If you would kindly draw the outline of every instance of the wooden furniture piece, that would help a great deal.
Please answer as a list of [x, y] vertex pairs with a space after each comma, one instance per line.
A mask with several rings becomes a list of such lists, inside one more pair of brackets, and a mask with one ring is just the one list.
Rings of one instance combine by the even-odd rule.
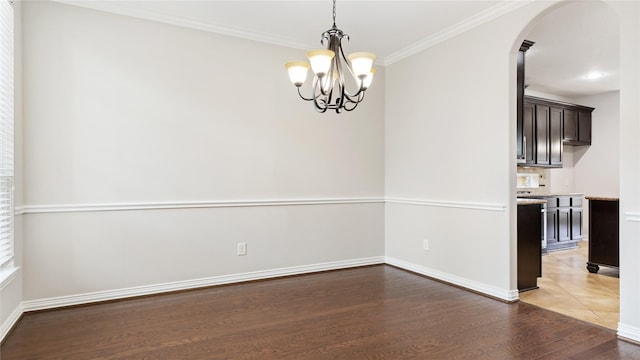
[[518, 199], [517, 220], [517, 275], [518, 273], [517, 285], [519, 292], [521, 292], [538, 288], [537, 283], [537, 279], [541, 274], [541, 247], [540, 245], [542, 221], [541, 216], [542, 205], [546, 201], [539, 199]]
[[589, 253], [587, 265], [587, 270], [591, 273], [597, 273], [599, 270], [599, 266], [605, 266], [619, 268], [619, 198], [598, 197], [588, 196], [589, 204]]

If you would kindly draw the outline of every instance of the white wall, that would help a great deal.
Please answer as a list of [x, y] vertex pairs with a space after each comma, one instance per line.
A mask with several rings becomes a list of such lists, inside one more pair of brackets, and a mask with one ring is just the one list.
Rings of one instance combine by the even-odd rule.
[[640, 130], [640, 70], [638, 66], [640, 62], [640, 2], [611, 2], [619, 17], [621, 25], [620, 92], [620, 265], [621, 269], [620, 288], [620, 321], [617, 334], [640, 342], [640, 261], [640, 197]]
[[592, 144], [588, 146], [580, 146], [574, 148], [573, 168], [575, 189], [588, 195], [615, 197], [619, 197], [620, 168], [619, 164], [620, 152], [620, 115], [619, 92], [612, 92], [603, 94], [575, 99], [577, 103], [596, 108], [592, 114]]
[[[534, 3], [505, 15], [387, 67], [386, 146], [386, 192], [388, 197], [412, 200], [387, 205], [386, 230], [386, 257], [410, 264], [424, 273], [445, 278], [505, 299], [517, 299], [515, 268], [515, 110], [515, 71], [518, 31], [549, 4]], [[430, 239], [430, 251], [422, 250], [422, 238]]]
[[[588, 146], [573, 147], [573, 175], [574, 191], [584, 193], [588, 196], [620, 197], [620, 112], [619, 91], [575, 99], [577, 103], [595, 108], [592, 117], [592, 144]], [[583, 230], [586, 237], [588, 237], [588, 227], [589, 209], [588, 200], [583, 204]]]
[[619, 186], [620, 130], [619, 91], [571, 99], [570, 102], [595, 108], [592, 117], [592, 144], [588, 146], [571, 146], [565, 145], [563, 149], [563, 169], [550, 169], [551, 193], [579, 192], [595, 196], [619, 197]]
[[[303, 56], [303, 50], [295, 50], [51, 2], [28, 2], [24, 3], [25, 140], [24, 144], [25, 200], [24, 298], [33, 304], [47, 300], [47, 304], [58, 305], [70, 297], [154, 285], [279, 269], [320, 264], [317, 268], [380, 261], [384, 253], [384, 156], [384, 69], [380, 71], [365, 101], [356, 112], [341, 114], [316, 114], [311, 104], [299, 99], [294, 86], [289, 83], [283, 63]], [[236, 257], [236, 242], [247, 241], [248, 256]]]

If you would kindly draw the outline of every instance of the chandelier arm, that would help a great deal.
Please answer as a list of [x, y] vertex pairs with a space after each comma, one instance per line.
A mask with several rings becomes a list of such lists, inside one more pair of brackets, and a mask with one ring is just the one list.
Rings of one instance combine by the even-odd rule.
[[314, 99], [312, 98], [308, 98], [302, 95], [301, 91], [301, 87], [297, 87], [297, 90], [300, 97], [301, 98], [306, 101], [311, 101]]
[[350, 102], [355, 105], [352, 106], [354, 107], [349, 108], [345, 103], [345, 106], [343, 108], [347, 111], [351, 111], [355, 109], [358, 106], [359, 102]]
[[[354, 97], [359, 96], [365, 90], [363, 86], [364, 85], [364, 81], [356, 77], [350, 64], [346, 56], [340, 43], [339, 49], [339, 53], [343, 60], [346, 65], [346, 67], [353, 78], [356, 79], [356, 82], [359, 83], [359, 87], [357, 91], [355, 93], [351, 93], [347, 91], [346, 92], [349, 96]], [[349, 40], [349, 36], [345, 34], [344, 36]]]
[[365, 92], [363, 89], [362, 91], [360, 91], [355, 95], [349, 94], [345, 94], [347, 100], [351, 103], [359, 103], [363, 101]]
[[318, 83], [315, 78], [312, 91], [312, 98], [314, 105], [315, 109], [320, 113], [322, 113], [326, 112], [327, 108], [326, 104], [326, 100], [319, 98], [323, 95], [322, 94], [316, 95], [316, 90]]

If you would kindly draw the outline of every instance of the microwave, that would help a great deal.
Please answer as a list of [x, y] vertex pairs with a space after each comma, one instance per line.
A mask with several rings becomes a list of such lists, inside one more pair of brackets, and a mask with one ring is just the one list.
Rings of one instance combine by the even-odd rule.
[[538, 188], [539, 186], [539, 174], [535, 173], [517, 173], [517, 188]]

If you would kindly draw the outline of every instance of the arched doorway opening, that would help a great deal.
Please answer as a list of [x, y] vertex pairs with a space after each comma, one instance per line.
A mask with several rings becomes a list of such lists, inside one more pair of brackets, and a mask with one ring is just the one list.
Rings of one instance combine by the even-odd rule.
[[[525, 94], [529, 100], [542, 99], [557, 102], [558, 107], [526, 102], [528, 118], [525, 122], [537, 140], [528, 142], [528, 150], [533, 150], [534, 154], [555, 156], [555, 167], [521, 166], [531, 164], [519, 164], [517, 173], [530, 175], [539, 180], [540, 187], [524, 188], [522, 196], [547, 196], [550, 204], [546, 210], [542, 262], [542, 276], [538, 281], [539, 289], [522, 293], [520, 300], [616, 330], [619, 319], [619, 273], [617, 268], [606, 268], [598, 274], [591, 274], [584, 268], [588, 258], [589, 196], [619, 198], [619, 72], [619, 21], [612, 9], [602, 2], [574, 2], [554, 9], [538, 18], [525, 37], [536, 44], [526, 52]], [[588, 145], [572, 139], [572, 120], [578, 111], [567, 108], [562, 109], [561, 104], [575, 104], [595, 108], [588, 123], [580, 118], [581, 132], [596, 135], [594, 140], [590, 135]], [[555, 115], [555, 126], [538, 126], [548, 109]], [[556, 208], [555, 200], [577, 202]]]

